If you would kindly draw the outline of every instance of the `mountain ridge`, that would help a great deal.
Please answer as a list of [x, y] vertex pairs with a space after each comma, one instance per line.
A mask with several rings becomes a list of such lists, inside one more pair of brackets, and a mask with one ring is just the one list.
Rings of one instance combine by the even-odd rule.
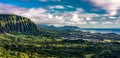
[[28, 18], [25, 17], [12, 14], [0, 14], [0, 33], [14, 33], [19, 34], [17, 33], [29, 34], [43, 36], [50, 37], [52, 37], [56, 34], [53, 32], [51, 32], [40, 27], [39, 27], [33, 22]]
[[11, 14], [0, 14], [0, 32], [33, 32], [37, 31], [37, 26], [29, 19], [25, 17], [20, 16]]

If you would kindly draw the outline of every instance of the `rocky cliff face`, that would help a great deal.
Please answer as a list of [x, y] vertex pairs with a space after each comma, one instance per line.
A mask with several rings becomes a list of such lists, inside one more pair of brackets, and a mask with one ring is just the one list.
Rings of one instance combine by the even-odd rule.
[[38, 28], [30, 19], [20, 16], [8, 14], [0, 14], [0, 32], [35, 32], [39, 31]]

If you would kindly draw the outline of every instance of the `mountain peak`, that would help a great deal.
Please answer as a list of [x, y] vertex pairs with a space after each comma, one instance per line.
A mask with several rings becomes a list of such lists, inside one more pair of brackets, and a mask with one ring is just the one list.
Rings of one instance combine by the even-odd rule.
[[31, 20], [25, 17], [19, 16], [12, 14], [0, 14], [0, 32], [36, 32], [38, 28], [37, 27]]

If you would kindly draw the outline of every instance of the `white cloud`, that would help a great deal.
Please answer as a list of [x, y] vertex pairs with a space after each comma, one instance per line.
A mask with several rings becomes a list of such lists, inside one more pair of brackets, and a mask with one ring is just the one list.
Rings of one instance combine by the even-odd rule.
[[95, 6], [100, 7], [105, 10], [110, 14], [108, 15], [116, 15], [118, 10], [120, 9], [120, 0], [98, 0], [100, 1], [96, 0], [90, 0], [91, 2], [95, 4]]
[[[24, 8], [11, 5], [7, 4], [4, 4], [0, 3], [0, 14], [18, 14], [18, 15], [28, 11], [28, 9]], [[22, 11], [21, 12], [21, 10], [22, 10]]]
[[111, 16], [107, 17], [111, 19], [116, 19], [116, 17]]
[[116, 19], [118, 20], [115, 20], [115, 24], [119, 24], [120, 23], [120, 19]]
[[118, 24], [120, 23], [120, 19], [116, 19], [118, 20], [114, 20], [116, 21], [113, 23]]
[[47, 0], [38, 0], [41, 2], [47, 2]]
[[76, 8], [76, 13], [80, 13], [85, 11], [81, 8]]
[[82, 21], [80, 22], [75, 22], [79, 25], [83, 24], [84, 25], [88, 23], [86, 21]]
[[105, 21], [107, 22], [103, 22], [103, 24], [113, 24], [113, 22]]
[[54, 16], [50, 14], [48, 14], [48, 18], [53, 18]]
[[87, 22], [88, 21], [93, 20], [89, 17], [86, 17]]
[[120, 19], [116, 20], [114, 21], [116, 22], [120, 22]]
[[60, 9], [65, 9], [65, 7], [60, 5], [55, 5], [57, 6], [49, 6], [50, 9], [55, 9], [53, 8]]
[[56, 2], [60, 2], [62, 0], [52, 0], [50, 1]]
[[73, 8], [75, 8], [73, 6], [69, 5], [66, 7]]
[[70, 21], [75, 21], [73, 22], [81, 21], [78, 16], [77, 14], [73, 14], [73, 16]]
[[100, 22], [92, 21], [88, 23], [92, 24], [96, 24]]

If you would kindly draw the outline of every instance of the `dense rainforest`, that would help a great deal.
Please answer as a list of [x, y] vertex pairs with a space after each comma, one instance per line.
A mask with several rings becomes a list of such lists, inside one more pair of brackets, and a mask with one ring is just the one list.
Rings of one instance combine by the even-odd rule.
[[[20, 16], [8, 14], [1, 14], [0, 17], [0, 57], [3, 58], [120, 58], [120, 43], [118, 42], [113, 42], [115, 41], [109, 42], [89, 42], [85, 40], [81, 39], [75, 40], [64, 40], [59, 36], [71, 36], [70, 32], [71, 33], [72, 31], [73, 37], [76, 34], [82, 34], [81, 36], [87, 35], [86, 34], [85, 32], [84, 34], [81, 32], [73, 31], [69, 30], [55, 31], [48, 30], [37, 26], [31, 21], [27, 18]], [[118, 36], [119, 38], [119, 35], [115, 34], [111, 34], [111, 36]], [[105, 35], [101, 35], [101, 37], [103, 36]]]

